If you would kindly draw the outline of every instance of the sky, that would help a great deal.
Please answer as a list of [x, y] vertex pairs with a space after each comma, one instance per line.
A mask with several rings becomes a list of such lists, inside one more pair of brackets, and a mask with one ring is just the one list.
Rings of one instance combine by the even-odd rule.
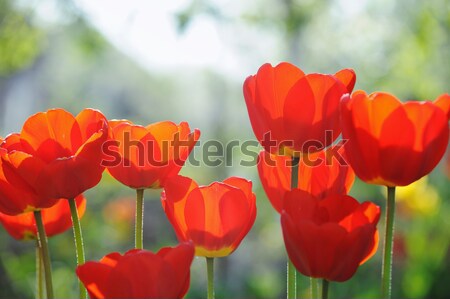
[[[266, 62], [277, 63], [286, 59], [280, 45], [285, 41], [279, 32], [265, 28], [259, 28], [243, 21], [242, 16], [248, 14], [256, 14], [263, 3], [270, 3], [270, 0], [265, 2], [248, 0], [244, 1], [224, 0], [172, 0], [166, 1], [144, 0], [72, 0], [94, 27], [118, 49], [136, 61], [143, 67], [152, 72], [172, 72], [178, 69], [200, 69], [209, 68], [225, 75], [244, 78], [249, 74], [255, 73], [259, 66]], [[176, 15], [188, 9], [192, 3], [206, 3], [217, 7], [226, 20], [221, 22], [206, 14], [198, 14], [182, 33], [178, 32]], [[24, 5], [30, 6], [30, 1], [34, 4], [34, 8], [44, 21], [50, 20], [58, 15], [57, 0], [23, 0]], [[359, 15], [367, 0], [338, 0], [335, 6], [340, 17], [350, 18]], [[271, 8], [264, 7], [264, 9], [280, 9], [281, 5]], [[65, 21], [59, 17], [58, 22]]]
[[182, 35], [177, 31], [176, 14], [188, 7], [191, 1], [181, 0], [159, 1], [148, 1], [140, 0], [122, 1], [100, 0], [93, 1], [87, 0], [77, 0], [77, 4], [86, 14], [94, 26], [108, 38], [117, 48], [138, 61], [151, 70], [172, 69], [183, 67], [201, 68], [206, 67], [219, 67], [224, 72], [239, 72], [238, 64], [234, 55], [220, 31], [215, 21], [210, 17], [201, 15], [196, 18]]
[[[181, 68], [210, 68], [225, 74], [243, 77], [255, 72], [260, 64], [267, 62], [276, 63], [283, 60], [284, 55], [280, 55], [280, 43], [284, 42], [282, 34], [278, 32], [252, 26], [242, 22], [242, 16], [249, 13], [256, 14], [263, 3], [271, 3], [258, 1], [211, 0], [207, 1], [195, 0], [171, 0], [167, 1], [137, 0], [74, 0], [76, 4], [87, 16], [91, 23], [120, 50], [140, 63], [146, 68], [153, 71], [171, 71]], [[183, 33], [178, 32], [175, 16], [189, 7], [193, 2], [213, 4], [228, 21], [221, 22], [205, 14], [198, 14]], [[349, 19], [360, 15], [368, 0], [338, 0], [335, 5], [336, 11], [340, 18]], [[281, 6], [274, 6], [273, 9], [280, 9]]]

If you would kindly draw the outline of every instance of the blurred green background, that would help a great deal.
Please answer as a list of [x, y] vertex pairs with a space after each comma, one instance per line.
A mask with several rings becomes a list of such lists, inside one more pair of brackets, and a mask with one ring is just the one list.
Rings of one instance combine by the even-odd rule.
[[[234, 140], [254, 140], [242, 93], [242, 83], [247, 76], [256, 72], [259, 66], [266, 62], [290, 61], [308, 72], [334, 73], [342, 68], [352, 67], [358, 75], [356, 88], [371, 92], [381, 90], [391, 92], [403, 99], [430, 99], [449, 91], [450, 73], [450, 2], [446, 0], [335, 0], [263, 0], [235, 1], [227, 0], [121, 1], [82, 1], [62, 0], [26, 1], [0, 0], [0, 137], [19, 130], [28, 115], [54, 107], [62, 107], [76, 114], [85, 107], [99, 108], [108, 118], [126, 118], [142, 125], [162, 120], [185, 121], [202, 131], [201, 144], [212, 138], [224, 143]], [[450, 203], [449, 172], [442, 162], [427, 180], [398, 191], [398, 204], [395, 235], [393, 298], [447, 298], [450, 293]], [[186, 165], [182, 172], [204, 184], [234, 175], [252, 179], [257, 197], [258, 215], [254, 227], [235, 253], [218, 261], [216, 269], [217, 298], [285, 298], [285, 252], [277, 213], [272, 209], [261, 187], [256, 168], [238, 165], [243, 156], [235, 149], [232, 156], [225, 157], [234, 165], [213, 167]], [[106, 174], [100, 184], [85, 194], [88, 199], [87, 213], [82, 221], [87, 260], [96, 260], [113, 251], [125, 252], [133, 246], [134, 191], [123, 186]], [[34, 242], [17, 242], [0, 229], [0, 298], [34, 298]], [[75, 257], [71, 230], [50, 240], [56, 297], [61, 298], [76, 298]], [[375, 257], [361, 267], [349, 282], [331, 284], [331, 298], [379, 298], [381, 259], [380, 249]], [[161, 208], [158, 190], [146, 191], [144, 245], [150, 251], [177, 244], [175, 235]], [[206, 295], [205, 261], [197, 257], [193, 263], [191, 286], [187, 298], [200, 298]], [[384, 207], [384, 189], [357, 181], [351, 193], [358, 201], [372, 200]], [[307, 296], [307, 280], [301, 278], [302, 298]], [[202, 155], [201, 145], [192, 154], [199, 159]]]

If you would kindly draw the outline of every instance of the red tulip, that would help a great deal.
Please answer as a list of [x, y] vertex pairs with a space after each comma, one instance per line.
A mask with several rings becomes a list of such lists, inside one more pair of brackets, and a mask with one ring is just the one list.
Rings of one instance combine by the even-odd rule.
[[[269, 64], [262, 65], [256, 75], [250, 76], [244, 82], [244, 95], [252, 127], [257, 138], [266, 151], [275, 154], [286, 152], [292, 154], [292, 151], [305, 152], [318, 151], [332, 144], [341, 132], [339, 109], [340, 100], [343, 94], [352, 92], [356, 78], [355, 73], [349, 69], [344, 69], [334, 75], [316, 74], [304, 74], [302, 70], [289, 63], [281, 63], [274, 68]], [[332, 134], [327, 135], [326, 131]]]
[[116, 252], [108, 254], [98, 262], [90, 261], [82, 265], [77, 267], [76, 272], [79, 278], [87, 289], [91, 298], [95, 299], [106, 298], [182, 298], [187, 292], [189, 288], [190, 278], [190, 268], [194, 255], [194, 247], [190, 244], [181, 244], [173, 248], [168, 247], [162, 248], [159, 252], [155, 254], [149, 251], [134, 249], [129, 251], [123, 255]]
[[[71, 228], [72, 226], [71, 214], [67, 200], [61, 199], [52, 207], [41, 210], [43, 223], [45, 228], [46, 234], [49, 237], [62, 233]], [[19, 240], [37, 239], [37, 233], [35, 220], [33, 212], [30, 212], [12, 216], [0, 213], [0, 222], [12, 237]], [[86, 200], [83, 195], [79, 195], [75, 199], [79, 215], [80, 219], [84, 214], [86, 206]]]
[[23, 126], [21, 133], [8, 136], [1, 145], [0, 155], [1, 159], [0, 184], [7, 187], [0, 194], [0, 210], [4, 213], [12, 215], [52, 206], [56, 202], [55, 198], [73, 198], [95, 185], [100, 181], [104, 168], [101, 164], [103, 158], [102, 147], [108, 136], [108, 127], [106, 118], [98, 111], [90, 109], [86, 109], [79, 113], [76, 117], [62, 109], [54, 109], [38, 113], [27, 119]]
[[390, 186], [406, 186], [426, 175], [433, 170], [444, 154], [447, 147], [449, 136], [448, 118], [450, 97], [441, 96], [436, 103], [428, 102], [412, 102], [402, 103], [393, 95], [386, 93], [375, 93], [368, 95], [362, 91], [358, 91], [349, 96], [344, 96], [342, 104], [342, 116], [343, 138], [348, 140], [345, 146], [349, 162], [358, 177], [368, 183]]
[[256, 198], [252, 191], [252, 182], [236, 177], [231, 177], [221, 182], [215, 182], [207, 186], [200, 186], [190, 178], [178, 176], [167, 181], [162, 197], [162, 204], [168, 218], [174, 228], [180, 242], [187, 241], [192, 241], [195, 246], [197, 256], [214, 257], [220, 257], [229, 255], [235, 250], [251, 228], [255, 220], [256, 214]]
[[[347, 194], [350, 190], [353, 184], [355, 177], [354, 172], [344, 159], [344, 150], [342, 146], [338, 144], [326, 150], [302, 156], [300, 159], [298, 170], [298, 189], [302, 190], [319, 199], [335, 194]], [[291, 158], [287, 156], [274, 155], [262, 150], [258, 157], [258, 170], [260, 179], [267, 196], [271, 203], [278, 213], [281, 213], [283, 206], [283, 199], [286, 193], [291, 190]], [[331, 156], [336, 152], [338, 156]]]
[[284, 210], [281, 216], [281, 222], [286, 249], [290, 259], [299, 272], [307, 276], [341, 282], [350, 279], [355, 273], [358, 267], [375, 253], [378, 245], [378, 233], [376, 227], [379, 220], [380, 212], [379, 207], [370, 202], [359, 203], [352, 197], [345, 195], [332, 195], [322, 200], [318, 200], [302, 190], [294, 190], [286, 193]]
[[108, 172], [116, 179], [122, 183], [132, 188], [140, 189], [149, 188], [161, 188], [164, 182], [167, 178], [178, 174], [200, 136], [200, 132], [197, 128], [191, 133], [188, 123], [183, 122], [178, 125], [169, 121], [160, 122], [149, 125], [145, 127], [133, 124], [126, 120], [119, 121], [111, 121], [110, 124], [116, 143], [107, 149], [111, 159], [104, 164], [108, 167]]

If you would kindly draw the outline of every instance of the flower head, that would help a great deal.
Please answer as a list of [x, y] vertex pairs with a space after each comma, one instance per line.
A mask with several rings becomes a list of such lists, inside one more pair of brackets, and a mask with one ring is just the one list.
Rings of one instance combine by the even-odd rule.
[[191, 241], [195, 246], [197, 256], [220, 257], [229, 255], [235, 250], [251, 228], [255, 220], [256, 214], [256, 199], [252, 191], [252, 182], [236, 177], [231, 177], [221, 182], [215, 182], [207, 186], [200, 186], [190, 178], [178, 176], [168, 180], [161, 198], [163, 207], [168, 218], [175, 230], [179, 241]]
[[116, 252], [106, 255], [98, 262], [90, 261], [77, 267], [76, 272], [79, 278], [87, 289], [91, 298], [95, 299], [108, 298], [182, 298], [187, 292], [189, 288], [190, 278], [190, 268], [194, 255], [194, 249], [191, 244], [185, 243], [172, 248], [168, 247], [163, 248], [155, 254], [149, 251], [134, 249], [129, 251], [123, 255]]
[[[306, 74], [294, 65], [284, 62], [274, 67], [269, 64], [263, 64], [255, 75], [249, 77], [244, 81], [243, 91], [252, 127], [256, 137], [266, 151], [274, 154], [285, 153], [294, 155], [298, 152], [318, 151], [327, 147], [336, 139], [341, 132], [339, 110], [341, 96], [352, 91], [356, 78], [355, 73], [349, 69], [344, 69], [333, 75], [317, 74]], [[327, 136], [326, 131], [330, 132], [332, 136]]]
[[284, 210], [281, 217], [281, 222], [286, 249], [291, 260], [299, 272], [307, 276], [326, 279], [332, 281], [345, 281], [351, 278], [359, 266], [371, 257], [376, 251], [378, 244], [378, 233], [376, 227], [379, 220], [380, 211], [379, 207], [370, 202], [359, 203], [352, 197], [345, 195], [331, 195], [322, 200], [318, 200], [302, 190], [294, 190], [286, 193]]
[[101, 164], [104, 157], [102, 147], [108, 136], [108, 126], [106, 118], [99, 111], [91, 109], [84, 109], [76, 117], [62, 109], [52, 109], [45, 112], [37, 113], [28, 118], [24, 124], [20, 134], [10, 134], [0, 145], [0, 207], [0, 211], [7, 214], [13, 215], [49, 207], [56, 203], [59, 198], [73, 198], [96, 185], [100, 181], [104, 168]]
[[378, 92], [368, 95], [362, 91], [358, 91], [350, 95], [343, 96], [342, 115], [343, 137], [349, 141], [344, 145], [349, 162], [358, 177], [368, 183], [390, 186], [406, 186], [426, 175], [434, 169], [443, 156], [447, 147], [449, 137], [448, 114], [450, 110], [450, 97], [440, 96], [436, 102], [418, 102], [414, 101], [403, 103], [391, 94]]
[[169, 121], [165, 121], [151, 124], [145, 127], [133, 124], [129, 121], [125, 120], [114, 120], [109, 122], [112, 129], [114, 143], [108, 151], [111, 155], [111, 159], [105, 163], [108, 167], [108, 172], [116, 179], [125, 185], [135, 189], [154, 188], [161, 188], [165, 180], [170, 177], [178, 174], [200, 136], [200, 131], [197, 129], [191, 132], [188, 124], [183, 122], [178, 125]]

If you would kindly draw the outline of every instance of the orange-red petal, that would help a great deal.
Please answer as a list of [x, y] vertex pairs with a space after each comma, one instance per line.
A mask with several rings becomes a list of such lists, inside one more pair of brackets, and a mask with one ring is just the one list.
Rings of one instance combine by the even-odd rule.
[[[47, 236], [50, 237], [64, 232], [72, 227], [71, 214], [67, 200], [61, 199], [54, 205], [52, 207], [41, 210], [43, 222]], [[13, 216], [0, 213], [0, 221], [11, 236], [19, 240], [35, 239], [37, 235], [35, 220], [33, 212], [29, 212]], [[79, 217], [82, 218], [84, 214], [86, 206], [86, 200], [82, 195], [76, 196], [76, 203], [78, 210]]]
[[348, 94], [352, 92], [356, 82], [356, 75], [353, 69], [343, 69], [339, 71], [334, 75], [334, 76], [346, 86]]

